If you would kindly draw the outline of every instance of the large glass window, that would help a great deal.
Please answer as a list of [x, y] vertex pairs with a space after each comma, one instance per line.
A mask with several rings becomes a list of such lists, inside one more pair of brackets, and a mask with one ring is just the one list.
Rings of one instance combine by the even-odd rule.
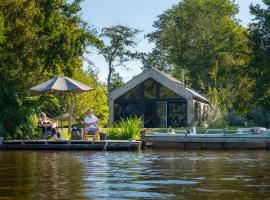
[[166, 127], [166, 122], [168, 127], [180, 127], [186, 125], [187, 121], [187, 101], [182, 97], [178, 95], [166, 87], [162, 85], [156, 81], [150, 78], [134, 88], [130, 90], [119, 98], [115, 100], [114, 105], [114, 120], [117, 121], [123, 118], [134, 116], [142, 116], [144, 120], [144, 127]]
[[126, 93], [119, 98], [120, 99], [140, 99], [141, 97], [141, 85], [139, 85], [137, 86]]
[[175, 93], [162, 85], [160, 85], [159, 96], [160, 99], [179, 99], [179, 96]]
[[146, 128], [150, 128], [155, 127], [156, 114], [155, 109], [155, 103], [151, 102], [145, 102], [144, 105], [144, 127]]
[[147, 99], [154, 99], [158, 98], [156, 96], [156, 85], [157, 87], [156, 81], [152, 80], [153, 79], [149, 79], [145, 81], [144, 84], [144, 98]]
[[187, 122], [187, 103], [185, 102], [181, 103], [169, 103], [168, 106], [168, 111], [169, 109], [168, 116], [168, 126], [174, 127], [178, 127], [185, 126]]
[[115, 103], [114, 112], [115, 117], [115, 121], [117, 121], [123, 118], [131, 117], [136, 116], [140, 116], [141, 110], [141, 104], [137, 102], [118, 102], [120, 103]]
[[[143, 88], [144, 99], [150, 100], [152, 99], [156, 99], [171, 100], [169, 99], [173, 100], [184, 99], [169, 89], [162, 85], [152, 79], [147, 79], [143, 84], [143, 87], [142, 86], [142, 85], [139, 85], [129, 91], [120, 97], [119, 99], [126, 99], [130, 100], [135, 99], [140, 99], [141, 97], [141, 89]], [[157, 95], [157, 88], [159, 88], [158, 91], [159, 91], [159, 95]]]

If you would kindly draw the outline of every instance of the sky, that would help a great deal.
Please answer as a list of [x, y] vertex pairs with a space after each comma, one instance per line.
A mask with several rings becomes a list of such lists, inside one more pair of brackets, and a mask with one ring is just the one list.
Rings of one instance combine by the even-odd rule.
[[[162, 14], [166, 10], [170, 8], [175, 4], [176, 4], [181, 0], [84, 0], [81, 5], [82, 9], [82, 18], [91, 25], [92, 25], [100, 32], [102, 28], [120, 24], [123, 25], [127, 25], [133, 28], [139, 29], [143, 31], [138, 37], [139, 43], [135, 50], [143, 52], [150, 52], [154, 45], [148, 43], [147, 39], [144, 39], [144, 35], [155, 30], [152, 26], [158, 15]], [[240, 21], [243, 26], [247, 26], [251, 22], [252, 18], [249, 12], [249, 4], [261, 4], [261, 0], [235, 0], [235, 2], [239, 7], [240, 13], [236, 16]], [[93, 50], [92, 53], [87, 56], [95, 65], [99, 72], [99, 80], [106, 83], [108, 72], [107, 65], [103, 57]], [[142, 64], [138, 61], [127, 62], [128, 70], [118, 67], [116, 71], [119, 72], [125, 82], [141, 72]], [[87, 66], [86, 61], [83, 65]]]

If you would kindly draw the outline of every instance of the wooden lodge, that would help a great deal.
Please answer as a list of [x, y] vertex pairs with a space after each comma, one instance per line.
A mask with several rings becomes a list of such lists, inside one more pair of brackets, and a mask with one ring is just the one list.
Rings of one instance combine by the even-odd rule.
[[110, 123], [120, 120], [122, 118], [126, 118], [132, 116], [140, 116], [144, 119], [144, 128], [158, 128], [179, 127], [192, 124], [194, 122], [198, 121], [207, 115], [210, 105], [210, 101], [205, 97], [184, 84], [180, 81], [170, 75], [153, 68], [145, 70], [122, 86], [112, 91], [109, 96], [109, 103]]

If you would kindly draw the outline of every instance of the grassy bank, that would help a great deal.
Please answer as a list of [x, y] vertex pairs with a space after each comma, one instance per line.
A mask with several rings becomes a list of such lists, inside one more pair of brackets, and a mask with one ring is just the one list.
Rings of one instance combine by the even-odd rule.
[[[142, 128], [142, 124], [137, 118], [137, 121], [132, 120], [128, 119], [130, 120], [123, 121], [120, 123], [115, 124], [112, 126], [108, 128], [101, 128], [100, 131], [106, 133], [107, 135], [107, 139], [116, 140], [128, 140], [130, 139], [139, 140], [142, 132], [144, 132], [147, 134], [154, 132], [168, 133], [170, 132], [169, 128], [147, 128], [149, 129]], [[214, 130], [207, 133], [209, 134], [221, 133], [223, 129], [225, 134], [232, 134], [236, 133], [238, 128], [242, 127], [238, 127], [234, 126], [235, 127], [229, 127], [223, 128], [219, 127], [211, 128], [206, 128], [196, 127], [197, 134], [205, 134], [205, 132], [209, 129], [220, 129], [218, 130]], [[67, 128], [63, 128], [63, 135], [60, 137], [63, 139], [68, 140], [70, 139], [70, 135]], [[176, 132], [182, 132], [187, 130], [184, 128], [174, 128], [176, 129], [172, 129]]]

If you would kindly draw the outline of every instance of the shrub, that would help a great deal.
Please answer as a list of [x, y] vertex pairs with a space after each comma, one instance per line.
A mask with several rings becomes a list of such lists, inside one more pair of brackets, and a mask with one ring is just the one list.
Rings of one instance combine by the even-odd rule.
[[34, 110], [30, 110], [27, 112], [23, 113], [23, 115], [20, 123], [15, 129], [14, 138], [19, 139], [32, 139], [37, 137], [38, 135], [38, 129], [37, 131], [38, 125], [38, 118]]
[[220, 108], [216, 106], [212, 106], [210, 109], [209, 113], [208, 114], [204, 123], [205, 123], [211, 127], [216, 127], [225, 126], [226, 124], [225, 113], [221, 111], [221, 109]]
[[251, 121], [255, 124], [253, 125], [262, 126], [270, 127], [270, 113], [268, 112], [264, 109], [260, 107], [252, 109], [250, 117]]
[[232, 111], [228, 113], [226, 117], [227, 120], [229, 125], [232, 126], [241, 126], [245, 125], [246, 121], [246, 119], [242, 117], [234, 111]]
[[113, 124], [112, 126], [107, 129], [107, 139], [117, 140], [122, 139], [120, 133], [119, 128], [116, 128], [116, 124]]
[[0, 105], [5, 106], [5, 109], [0, 111], [0, 135], [5, 137], [5, 139], [28, 139], [36, 137], [37, 133], [38, 121], [38, 119], [36, 115], [38, 112], [38, 104], [35, 98], [30, 97], [26, 97], [25, 96], [23, 100], [19, 99], [16, 99], [16, 101], [12, 101], [12, 100], [6, 97], [5, 102], [1, 102], [1, 99], [0, 101]]
[[143, 126], [143, 122], [141, 118], [137, 117], [130, 117], [132, 118], [121, 119], [121, 121], [119, 122], [114, 123], [109, 129], [108, 127], [107, 135], [108, 133], [107, 138], [110, 139], [126, 139], [124, 140], [131, 139], [140, 139], [141, 129]]

